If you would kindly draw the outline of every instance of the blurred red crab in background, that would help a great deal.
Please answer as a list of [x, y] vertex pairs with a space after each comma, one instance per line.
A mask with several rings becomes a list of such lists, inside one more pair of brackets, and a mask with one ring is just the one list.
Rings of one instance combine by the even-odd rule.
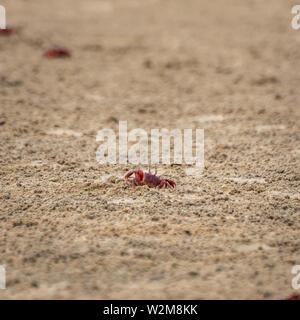
[[0, 36], [9, 36], [13, 34], [17, 34], [19, 32], [19, 28], [14, 27], [10, 27], [8, 26], [4, 29], [0, 29]]
[[68, 49], [60, 47], [54, 47], [52, 48], [47, 50], [44, 54], [44, 56], [50, 59], [57, 58], [67, 58], [71, 57], [70, 51]]
[[295, 294], [291, 295], [288, 297], [284, 299], [286, 300], [300, 300], [300, 295], [298, 294]]

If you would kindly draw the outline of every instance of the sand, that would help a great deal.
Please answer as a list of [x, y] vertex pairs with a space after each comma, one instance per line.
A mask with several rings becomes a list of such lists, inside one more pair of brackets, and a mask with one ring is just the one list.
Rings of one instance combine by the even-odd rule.
[[[6, 7], [8, 24], [21, 27], [20, 34], [0, 38], [0, 228], [0, 264], [6, 267], [6, 290], [0, 290], [0, 299], [276, 299], [292, 294], [292, 267], [300, 262], [299, 172], [300, 140], [299, 130], [300, 32], [292, 29], [290, 24], [293, 1], [227, 0], [200, 1], [160, 0], [122, 0], [4, 1], [0, 3]], [[129, 129], [142, 128], [149, 132], [153, 128], [203, 128], [205, 132], [205, 168], [200, 178], [186, 175], [187, 165], [158, 165], [159, 174], [177, 182], [176, 190], [161, 190], [138, 187], [134, 189], [122, 178], [131, 168], [147, 170], [147, 166], [125, 165], [101, 165], [96, 161], [97, 131], [103, 128], [118, 130], [118, 120], [127, 120]], [[49, 60], [43, 56], [44, 51], [55, 44], [71, 50], [72, 58]]]

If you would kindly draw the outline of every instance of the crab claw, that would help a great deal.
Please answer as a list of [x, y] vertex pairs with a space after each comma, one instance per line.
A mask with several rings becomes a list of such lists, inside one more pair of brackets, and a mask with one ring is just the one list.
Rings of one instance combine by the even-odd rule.
[[176, 187], [176, 183], [172, 180], [168, 179], [166, 179], [167, 181], [171, 186], [171, 187], [175, 188]]
[[159, 185], [159, 188], [161, 188], [165, 186], [166, 188], [169, 187], [175, 188], [176, 184], [175, 182], [169, 179], [162, 179]]
[[137, 181], [139, 181], [143, 180], [144, 174], [142, 170], [132, 170], [130, 171], [126, 174], [124, 178], [127, 179], [133, 174], [135, 174], [135, 179], [136, 177]]
[[135, 171], [136, 170], [132, 170], [128, 172], [124, 177], [125, 180], [129, 178]]

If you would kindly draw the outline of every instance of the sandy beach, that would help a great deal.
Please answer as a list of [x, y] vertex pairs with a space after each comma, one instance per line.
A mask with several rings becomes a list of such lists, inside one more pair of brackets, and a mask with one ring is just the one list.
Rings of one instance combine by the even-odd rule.
[[[227, 0], [198, 1], [164, 0], [58, 0], [48, 1], [2, 0], [1, 5], [5, 6], [8, 25], [20, 28], [16, 34], [0, 37], [0, 261], [6, 270], [6, 290], [0, 290], [0, 299], [280, 299], [291, 294], [292, 267], [300, 263], [300, 97], [299, 93], [300, 75], [300, 30], [293, 30], [291, 25], [293, 1]], [[178, 183], [175, 189], [158, 189], [139, 186], [133, 189], [130, 182], [124, 180], [124, 175], [131, 169], [147, 170], [147, 165], [101, 165], [96, 160], [98, 130], [108, 128], [118, 132], [119, 120], [127, 120], [128, 129], [141, 128], [149, 132], [153, 128], [203, 128], [205, 133], [205, 161], [202, 176], [187, 176], [188, 165], [158, 165], [159, 174]], [[54, 45], [69, 49], [72, 57], [63, 59], [48, 59], [42, 54]]]

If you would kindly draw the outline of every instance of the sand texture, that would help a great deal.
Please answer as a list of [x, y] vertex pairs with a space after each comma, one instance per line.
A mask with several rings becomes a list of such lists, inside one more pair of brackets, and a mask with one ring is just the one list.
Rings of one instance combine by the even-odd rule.
[[[19, 34], [0, 37], [0, 264], [6, 266], [7, 290], [0, 290], [0, 299], [276, 299], [291, 294], [292, 267], [300, 262], [300, 163], [300, 96], [300, 32], [291, 28], [291, 8], [295, 1], [279, 0], [214, 0], [210, 1], [150, 0], [59, 0], [47, 1], [3, 0], [9, 25], [20, 27]], [[205, 170], [199, 178], [186, 175], [187, 165], [158, 165], [159, 174], [176, 181], [178, 188], [162, 190], [139, 187], [132, 189], [131, 183], [122, 179], [128, 170], [140, 168], [146, 170], [148, 166], [122, 165], [101, 165], [96, 161], [97, 131], [105, 127], [118, 131], [118, 120], [128, 120], [128, 129], [142, 128], [149, 132], [153, 128], [203, 128], [205, 132]], [[42, 54], [54, 44], [68, 48], [73, 55], [66, 59], [48, 59]]]

